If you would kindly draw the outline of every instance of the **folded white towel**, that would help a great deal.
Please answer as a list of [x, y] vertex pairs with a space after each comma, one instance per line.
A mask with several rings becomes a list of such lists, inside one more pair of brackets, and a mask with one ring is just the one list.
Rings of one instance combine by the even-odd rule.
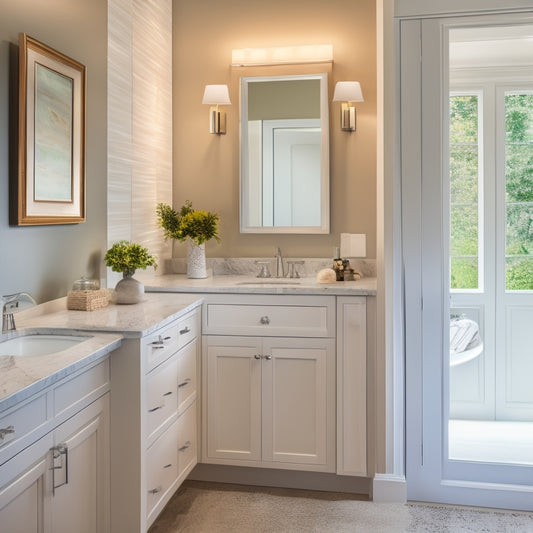
[[457, 353], [464, 352], [472, 342], [478, 338], [479, 326], [474, 320], [464, 318], [464, 319], [453, 320], [450, 324], [450, 351]]

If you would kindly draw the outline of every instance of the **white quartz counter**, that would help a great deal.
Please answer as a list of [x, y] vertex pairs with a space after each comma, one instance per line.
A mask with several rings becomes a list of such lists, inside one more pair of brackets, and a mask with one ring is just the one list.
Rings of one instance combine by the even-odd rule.
[[365, 277], [356, 281], [338, 282], [327, 284], [316, 283], [316, 277], [295, 279], [285, 278], [260, 278], [238, 275], [227, 275], [213, 276], [203, 279], [188, 279], [186, 275], [180, 274], [173, 274], [160, 276], [142, 273], [136, 273], [135, 277], [144, 283], [146, 291], [153, 292], [202, 293], [270, 294], [319, 295], [349, 295], [376, 296], [376, 278]]
[[91, 312], [67, 310], [65, 297], [20, 312], [14, 315], [18, 331], [6, 334], [3, 338], [25, 333], [58, 334], [80, 334], [91, 332], [91, 338], [71, 348], [52, 354], [32, 357], [26, 356], [0, 356], [0, 413], [33, 394], [49, 386], [79, 369], [96, 361], [118, 347], [124, 337], [141, 337], [151, 332], [201, 305], [203, 299], [198, 295], [154, 294], [145, 294], [144, 302], [132, 305], [113, 305]]

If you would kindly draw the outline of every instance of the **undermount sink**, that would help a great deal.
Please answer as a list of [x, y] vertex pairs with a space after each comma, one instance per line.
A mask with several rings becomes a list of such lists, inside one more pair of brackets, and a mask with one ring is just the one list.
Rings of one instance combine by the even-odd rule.
[[302, 282], [298, 281], [293, 281], [274, 279], [264, 280], [266, 279], [259, 279], [255, 281], [244, 281], [235, 283], [238, 285], [298, 285]]
[[31, 334], [16, 337], [0, 342], [0, 355], [19, 356], [41, 356], [59, 352], [73, 347], [91, 338], [90, 336], [59, 335], [49, 334]]

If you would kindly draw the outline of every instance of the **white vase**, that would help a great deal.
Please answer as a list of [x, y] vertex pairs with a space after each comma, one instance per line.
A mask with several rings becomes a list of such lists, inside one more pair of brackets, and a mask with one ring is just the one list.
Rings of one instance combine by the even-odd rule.
[[198, 279], [207, 278], [206, 262], [205, 247], [205, 243], [199, 245], [190, 238], [188, 241], [187, 271], [188, 278]]
[[142, 301], [144, 293], [144, 285], [140, 282], [132, 277], [134, 272], [128, 273], [125, 272], [122, 279], [118, 282], [115, 288], [116, 294], [116, 304], [134, 304]]

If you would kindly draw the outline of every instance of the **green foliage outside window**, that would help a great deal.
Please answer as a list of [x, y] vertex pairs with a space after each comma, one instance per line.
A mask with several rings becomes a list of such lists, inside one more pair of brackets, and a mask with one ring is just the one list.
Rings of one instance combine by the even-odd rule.
[[[505, 172], [506, 236], [505, 261], [507, 290], [533, 290], [533, 94], [517, 94], [507, 93], [505, 97]], [[478, 287], [478, 95], [450, 96], [450, 287], [454, 289], [474, 289]]]
[[506, 290], [533, 290], [533, 94], [505, 94], [505, 123], [506, 127], [505, 140], [506, 189]]
[[463, 95], [450, 97], [450, 276], [450, 287], [454, 289], [473, 289], [478, 288], [478, 95]]

